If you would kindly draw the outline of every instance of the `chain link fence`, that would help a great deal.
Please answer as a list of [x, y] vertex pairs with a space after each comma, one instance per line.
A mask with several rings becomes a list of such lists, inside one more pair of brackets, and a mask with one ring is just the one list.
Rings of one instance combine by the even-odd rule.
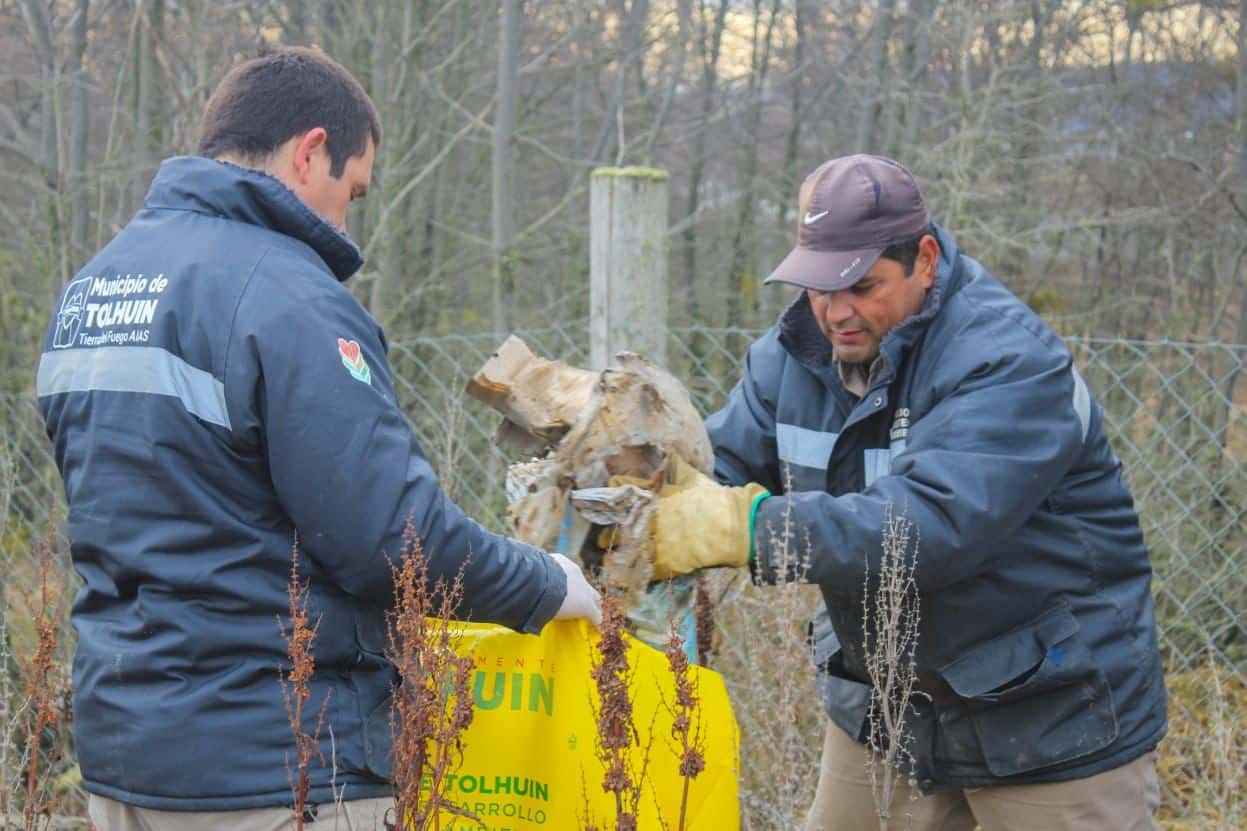
[[[1239, 787], [1247, 785], [1240, 766], [1247, 757], [1247, 737], [1239, 727], [1247, 718], [1247, 502], [1247, 346], [1096, 338], [1067, 340], [1085, 380], [1104, 407], [1110, 434], [1136, 499], [1155, 572], [1154, 586], [1161, 640], [1171, 687], [1171, 734], [1162, 757], [1167, 806], [1174, 817], [1209, 811], [1199, 781], [1212, 754], [1227, 752], [1225, 734], [1216, 734], [1215, 716], [1230, 718], [1229, 749], [1239, 761]], [[499, 417], [464, 393], [465, 383], [503, 339], [485, 334], [418, 339], [394, 344], [389, 354], [400, 396], [425, 449], [440, 472], [444, 487], [468, 513], [500, 531], [505, 518], [504, 473], [508, 461], [491, 438]], [[0, 395], [0, 560], [7, 602], [30, 570], [21, 563], [54, 516], [63, 516], [62, 490], [35, 401], [29, 396]], [[668, 368], [685, 383], [703, 414], [717, 410], [742, 372], [745, 351], [759, 331], [692, 327], [668, 329]], [[587, 320], [519, 333], [538, 354], [582, 366], [588, 363]]]

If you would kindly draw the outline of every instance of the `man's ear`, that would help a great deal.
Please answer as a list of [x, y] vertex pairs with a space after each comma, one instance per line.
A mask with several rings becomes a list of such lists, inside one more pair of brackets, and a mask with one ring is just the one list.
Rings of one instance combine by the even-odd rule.
[[919, 243], [919, 251], [915, 263], [915, 270], [922, 281], [924, 287], [929, 289], [934, 285], [940, 252], [940, 247], [938, 242], [933, 236], [928, 234], [922, 237]]
[[318, 150], [324, 148], [327, 141], [327, 131], [322, 127], [315, 127], [295, 139], [294, 155], [292, 160], [296, 177], [300, 184], [308, 184], [313, 158]]

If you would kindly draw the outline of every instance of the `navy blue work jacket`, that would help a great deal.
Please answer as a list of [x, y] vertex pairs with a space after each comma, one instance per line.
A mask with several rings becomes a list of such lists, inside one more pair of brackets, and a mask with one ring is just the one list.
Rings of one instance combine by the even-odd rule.
[[288, 662], [279, 620], [288, 625], [287, 589], [296, 534], [301, 574], [310, 582], [309, 613], [318, 626], [305, 730], [312, 734], [324, 706], [319, 759], [312, 764], [312, 803], [389, 794], [391, 689], [397, 676], [386, 656], [385, 610], [393, 604], [392, 572], [408, 522], [423, 543], [432, 578], [453, 577], [465, 561], [463, 615], [535, 633], [554, 615], [567, 590], [563, 571], [543, 552], [487, 532], [447, 499], [397, 403], [381, 328], [341, 283], [363, 264], [357, 246], [272, 176], [204, 158], [180, 157], [163, 162], [140, 213], [68, 284], [52, 316], [38, 373], [38, 394], [68, 497], [72, 558], [84, 583], [75, 600], [74, 731], [86, 790], [137, 806], [178, 811], [228, 810], [289, 804], [293, 742], [278, 673]]

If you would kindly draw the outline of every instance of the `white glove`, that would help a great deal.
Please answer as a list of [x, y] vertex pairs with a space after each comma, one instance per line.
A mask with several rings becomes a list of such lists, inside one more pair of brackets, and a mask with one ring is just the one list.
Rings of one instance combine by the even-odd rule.
[[585, 618], [598, 627], [601, 623], [601, 598], [598, 592], [588, 583], [579, 566], [560, 553], [550, 553], [550, 555], [566, 573], [567, 593], [554, 618], [559, 619]]

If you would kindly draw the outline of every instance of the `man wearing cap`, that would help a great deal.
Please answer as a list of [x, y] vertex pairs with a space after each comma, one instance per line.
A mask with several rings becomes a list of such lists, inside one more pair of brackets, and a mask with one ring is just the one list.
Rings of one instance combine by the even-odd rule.
[[712, 565], [747, 565], [764, 581], [799, 579], [819, 584], [826, 604], [811, 628], [818, 685], [828, 717], [821, 775], [806, 829], [878, 828], [866, 765], [870, 680], [863, 651], [863, 586], [880, 568], [883, 523], [890, 512], [912, 523], [920, 625], [915, 655], [917, 682], [908, 720], [911, 784], [901, 785], [889, 813], [911, 816], [914, 830], [1152, 829], [1159, 795], [1154, 749], [1166, 731], [1166, 699], [1150, 594], [1151, 569], [1133, 503], [1105, 434], [1103, 416], [1061, 341], [1044, 322], [933, 223], [912, 174], [890, 159], [860, 155], [829, 160], [807, 177], [800, 191], [797, 246], [767, 280], [805, 289], [748, 352], [745, 375], [707, 424], [716, 452], [717, 483], [677, 463], [655, 513], [656, 571], [663, 576]]

